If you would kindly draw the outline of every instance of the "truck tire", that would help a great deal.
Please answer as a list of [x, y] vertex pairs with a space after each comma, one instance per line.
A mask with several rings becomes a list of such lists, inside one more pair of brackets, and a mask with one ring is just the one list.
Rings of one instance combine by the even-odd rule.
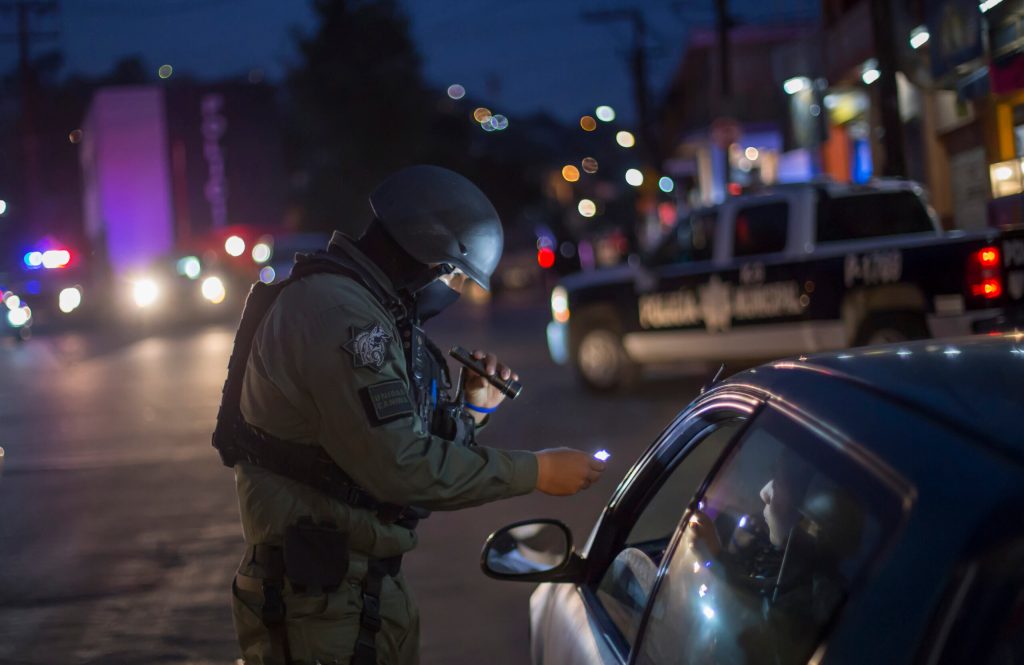
[[857, 336], [854, 342], [855, 346], [864, 346], [891, 343], [896, 343], [913, 340], [927, 338], [929, 335], [925, 321], [922, 315], [908, 312], [870, 312], [859, 328]]
[[578, 378], [587, 389], [596, 393], [608, 393], [620, 390], [627, 390], [635, 386], [640, 373], [640, 367], [629, 358], [622, 344], [622, 337], [617, 326], [602, 317], [593, 321], [584, 328], [573, 350], [573, 362]]

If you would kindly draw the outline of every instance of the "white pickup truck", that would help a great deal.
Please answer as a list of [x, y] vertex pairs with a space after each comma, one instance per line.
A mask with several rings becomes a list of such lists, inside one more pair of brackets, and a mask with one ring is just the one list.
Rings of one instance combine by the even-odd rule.
[[547, 331], [549, 349], [555, 362], [572, 365], [585, 387], [604, 392], [632, 383], [645, 365], [687, 360], [719, 360], [769, 358], [859, 345], [1024, 328], [1024, 226], [970, 233], [942, 231], [919, 186], [908, 181], [879, 181], [861, 186], [818, 183], [780, 186], [762, 193], [733, 197], [718, 206], [696, 210], [680, 221], [654, 254], [618, 267], [570, 275], [551, 291], [552, 320]]

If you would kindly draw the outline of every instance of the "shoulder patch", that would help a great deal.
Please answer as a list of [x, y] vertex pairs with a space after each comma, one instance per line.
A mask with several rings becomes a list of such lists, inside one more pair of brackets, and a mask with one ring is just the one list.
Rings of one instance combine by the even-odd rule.
[[376, 426], [414, 413], [409, 394], [402, 380], [392, 380], [375, 384], [362, 389], [363, 402], [370, 420]]
[[373, 323], [362, 329], [351, 327], [352, 338], [341, 347], [352, 355], [355, 368], [367, 367], [375, 371], [380, 372], [384, 364], [386, 356], [387, 345], [392, 341], [393, 336], [381, 323]]

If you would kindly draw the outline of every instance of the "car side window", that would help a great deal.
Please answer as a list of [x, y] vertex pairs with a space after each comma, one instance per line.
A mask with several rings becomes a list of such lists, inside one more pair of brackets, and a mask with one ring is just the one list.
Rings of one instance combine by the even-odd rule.
[[717, 219], [717, 209], [702, 209], [694, 212], [679, 221], [674, 228], [655, 249], [650, 258], [652, 265], [663, 265], [691, 261], [701, 261], [710, 260], [713, 254], [714, 232]]
[[663, 483], [643, 509], [626, 538], [624, 545], [602, 577], [596, 591], [597, 599], [629, 646], [634, 644], [641, 619], [656, 578], [658, 568], [672, 536], [690, 501], [742, 423], [737, 419], [707, 427], [697, 435], [698, 440], [689, 452], [668, 474]]
[[781, 252], [786, 247], [789, 213], [789, 205], [785, 200], [743, 207], [736, 212], [733, 234], [733, 253], [735, 257]]
[[777, 413], [765, 412], [746, 432], [686, 518], [649, 610], [636, 663], [711, 662], [786, 665], [806, 662], [853, 587], [854, 580], [878, 552], [885, 529], [862, 495], [863, 487], [837, 472], [834, 463], [844, 461], [823, 444], [792, 448], [793, 440], [813, 441], [817, 435]]

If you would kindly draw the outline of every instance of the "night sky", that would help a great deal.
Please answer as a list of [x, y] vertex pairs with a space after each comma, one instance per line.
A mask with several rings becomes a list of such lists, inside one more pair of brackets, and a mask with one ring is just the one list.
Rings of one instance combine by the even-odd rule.
[[[627, 2], [623, 0], [512, 0], [502, 3], [473, 0], [406, 0], [402, 3], [412, 20], [412, 30], [424, 61], [424, 73], [429, 81], [441, 87], [460, 82], [473, 96], [514, 121], [516, 115], [544, 109], [567, 121], [599, 104], [611, 104], [625, 120], [632, 116], [632, 90], [625, 56], [633, 40], [628, 24], [592, 24], [580, 18], [584, 11], [642, 6], [649, 25], [651, 83], [655, 93], [664, 87], [681, 56], [689, 29], [712, 25], [714, 0]], [[34, 55], [56, 46], [66, 53], [65, 72], [104, 73], [121, 57], [139, 53], [154, 72], [160, 65], [171, 64], [176, 72], [211, 79], [262, 69], [270, 80], [278, 80], [295, 56], [291, 29], [312, 30], [314, 22], [308, 2], [294, 0], [62, 0], [59, 25], [50, 19], [36, 22], [40, 29], [60, 29], [60, 39], [34, 45]], [[732, 0], [731, 7], [735, 16], [750, 21], [813, 14], [817, 2], [806, 0]], [[0, 65], [9, 70], [16, 66], [16, 43], [0, 44]], [[9, 34], [15, 27], [13, 14], [0, 14], [0, 29]]]

